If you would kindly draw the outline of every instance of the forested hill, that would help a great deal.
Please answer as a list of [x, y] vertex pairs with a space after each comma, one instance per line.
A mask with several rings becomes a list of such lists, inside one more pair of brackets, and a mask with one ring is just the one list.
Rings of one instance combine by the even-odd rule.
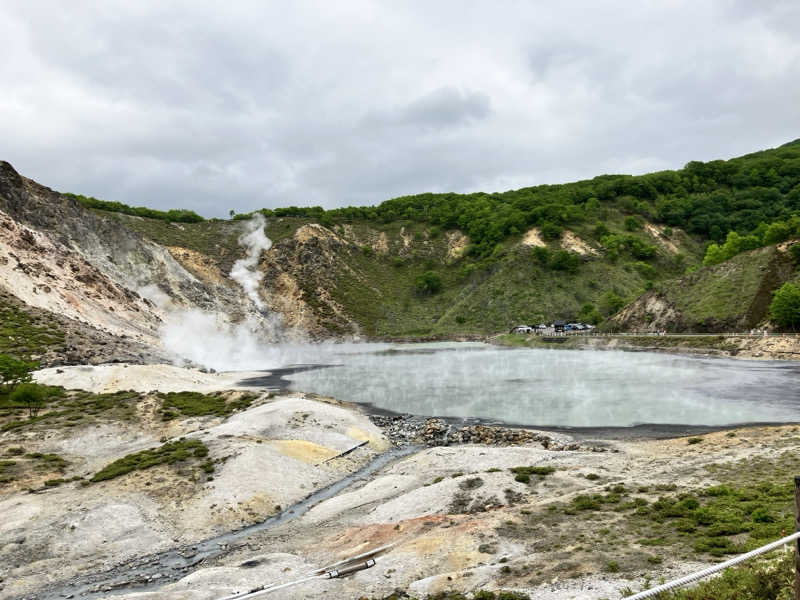
[[[782, 146], [727, 160], [688, 163], [683, 169], [636, 176], [606, 175], [579, 182], [531, 187], [500, 193], [427, 193], [387, 200], [375, 206], [324, 210], [318, 207], [294, 207], [261, 210], [268, 219], [268, 234], [276, 243], [261, 266], [267, 274], [262, 292], [272, 309], [283, 314], [289, 323], [322, 333], [360, 333], [383, 336], [483, 333], [501, 330], [520, 322], [537, 322], [558, 318], [600, 322], [647, 291], [681, 284], [679, 278], [700, 269], [714, 247], [709, 265], [727, 259], [740, 252], [800, 236], [800, 139]], [[140, 234], [164, 246], [196, 276], [199, 272], [195, 263], [204, 256], [225, 273], [237, 251], [229, 220], [204, 219], [186, 211], [156, 211], [74, 196], [94, 212], [116, 218]], [[249, 219], [250, 214], [239, 214], [232, 221]]]
[[723, 243], [730, 230], [744, 235], [754, 232], [761, 224], [787, 220], [800, 212], [800, 138], [774, 149], [757, 152], [729, 160], [717, 160], [706, 162], [690, 161], [683, 169], [657, 172], [639, 176], [621, 175], [602, 175], [589, 180], [557, 185], [543, 185], [500, 193], [440, 194], [427, 193], [396, 198], [372, 207], [349, 207], [326, 211], [318, 207], [307, 208], [295, 207], [262, 211], [267, 215], [317, 218], [323, 224], [360, 220], [386, 223], [401, 220], [421, 222], [445, 229], [458, 228], [472, 239], [471, 253], [483, 257], [494, 251], [496, 244], [533, 226], [540, 227], [545, 238], [556, 239], [562, 230], [578, 223], [602, 219], [605, 209], [614, 208], [627, 215], [634, 215], [672, 227], [679, 226], [704, 240]]

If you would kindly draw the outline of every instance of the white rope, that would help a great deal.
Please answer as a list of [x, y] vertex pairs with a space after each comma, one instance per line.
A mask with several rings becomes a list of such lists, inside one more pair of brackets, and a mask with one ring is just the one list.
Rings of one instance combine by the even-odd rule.
[[625, 598], [625, 600], [640, 600], [652, 597], [663, 592], [686, 585], [740, 563], [762, 554], [772, 551], [779, 548], [783, 545], [800, 538], [800, 531], [790, 535], [771, 543], [731, 559], [690, 575], [669, 582]]

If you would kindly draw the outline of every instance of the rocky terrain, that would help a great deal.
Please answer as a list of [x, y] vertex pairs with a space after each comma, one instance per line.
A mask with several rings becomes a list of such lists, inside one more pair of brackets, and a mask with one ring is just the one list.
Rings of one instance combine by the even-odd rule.
[[[255, 219], [177, 223], [88, 209], [74, 199], [23, 177], [5, 162], [0, 166], [0, 351], [40, 362], [34, 379], [53, 393], [40, 415], [9, 405], [0, 414], [0, 599], [87, 597], [214, 599], [272, 581], [289, 581], [339, 559], [392, 543], [375, 567], [343, 580], [311, 582], [288, 590], [281, 598], [380, 597], [399, 589], [423, 596], [447, 590], [511, 589], [539, 598], [611, 598], [650, 579], [682, 573], [775, 534], [790, 519], [782, 485], [798, 467], [799, 438], [795, 427], [758, 427], [665, 440], [613, 439], [463, 423], [405, 415], [369, 414], [361, 407], [309, 394], [282, 392], [268, 365], [271, 341], [486, 335], [534, 315], [580, 310], [582, 301], [598, 302], [612, 289], [631, 296], [645, 285], [641, 267], [618, 265], [607, 257], [587, 226], [547, 240], [536, 226], [507, 239], [490, 265], [479, 272], [463, 262], [471, 240], [459, 230], [439, 231], [418, 223], [319, 223], [307, 217], [274, 217], [265, 228], [273, 243], [256, 248], [243, 236], [265, 231]], [[685, 277], [674, 288], [660, 284], [614, 317], [614, 327], [644, 330], [755, 326], [765, 322], [766, 299], [777, 284], [797, 274], [787, 244], [763, 248]], [[797, 339], [755, 337], [667, 343], [668, 338], [582, 340], [589, 347], [616, 347], [630, 342], [650, 349], [798, 359]], [[699, 244], [684, 232], [647, 223], [633, 235], [656, 246], [654, 264], [675, 271], [686, 257], [699, 257]], [[743, 497], [764, 511], [741, 514], [717, 505], [719, 496]], [[443, 289], [437, 294], [420, 293], [417, 278], [433, 272]], [[578, 257], [573, 270], [541, 261], [545, 257]], [[309, 362], [310, 356], [295, 349], [290, 362]], [[215, 360], [238, 372], [214, 372]], [[622, 232], [622, 215], [608, 222]]]
[[[236, 321], [245, 318], [264, 319], [229, 277], [210, 269], [187, 269], [172, 256], [176, 249], [164, 247], [146, 239], [120, 222], [85, 209], [73, 198], [53, 191], [21, 176], [7, 162], [0, 162], [0, 285], [5, 303], [16, 311], [31, 315], [52, 315], [52, 327], [69, 333], [67, 343], [45, 348], [41, 358], [45, 364], [100, 362], [137, 359], [146, 362], [167, 356], [161, 346], [162, 325], [173, 315], [195, 309]], [[126, 355], [121, 346], [129, 347]]]
[[[538, 598], [604, 598], [649, 579], [689, 572], [710, 558], [665, 522], [658, 523], [630, 512], [663, 502], [662, 497], [703, 497], [703, 490], [714, 485], [747, 486], [748, 473], [771, 463], [772, 471], [759, 482], [781, 484], [798, 465], [795, 456], [800, 444], [796, 426], [757, 427], [663, 440], [601, 440], [534, 431], [475, 426], [450, 427], [442, 421], [368, 416], [358, 407], [304, 394], [276, 395], [237, 386], [232, 376], [163, 366], [118, 365], [111, 367], [69, 367], [44, 371], [37, 377], [46, 384], [57, 381], [103, 394], [128, 394], [99, 412], [82, 410], [82, 419], [71, 420], [66, 399], [52, 408], [52, 417], [0, 432], [0, 458], [28, 466], [2, 484], [0, 536], [1, 598], [53, 598], [114, 591], [121, 598], [214, 599], [272, 581], [291, 581], [320, 566], [388, 543], [395, 544], [373, 568], [341, 580], [312, 582], [287, 589], [280, 598], [379, 597], [399, 588], [422, 596], [444, 590], [514, 589]], [[113, 461], [177, 440], [199, 442], [208, 452], [106, 479], [96, 477]], [[168, 390], [220, 391], [229, 405], [250, 392], [246, 405], [222, 415], [163, 417]], [[343, 485], [305, 505], [301, 500], [342, 480]], [[267, 524], [213, 541], [215, 536], [266, 520]], [[777, 527], [792, 515], [789, 501], [784, 513], [774, 512]], [[84, 406], [102, 406], [102, 396], [83, 396]], [[354, 479], [348, 476], [373, 463], [378, 466]], [[412, 454], [390, 456], [399, 443]], [[655, 547], [647, 541], [653, 536], [663, 536]], [[374, 459], [384, 456], [389, 459], [382, 467]]]

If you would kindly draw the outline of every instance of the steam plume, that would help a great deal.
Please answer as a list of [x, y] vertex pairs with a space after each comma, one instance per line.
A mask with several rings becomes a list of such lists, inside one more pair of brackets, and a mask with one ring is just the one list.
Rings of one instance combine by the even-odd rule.
[[283, 350], [273, 342], [285, 339], [286, 335], [279, 315], [268, 312], [258, 290], [264, 274], [257, 270], [262, 251], [268, 251], [273, 242], [263, 233], [266, 222], [263, 216], [257, 213], [247, 224], [247, 228], [238, 241], [246, 250], [246, 256], [234, 263], [229, 276], [240, 286], [260, 314], [250, 314], [238, 322], [232, 322], [228, 314], [197, 309], [176, 310], [165, 294], [158, 294], [158, 289], [150, 290], [147, 296], [154, 300], [166, 313], [161, 331], [161, 340], [165, 349], [180, 357], [217, 370], [263, 369], [278, 366]]
[[263, 275], [257, 268], [262, 251], [268, 251], [272, 245], [272, 241], [263, 233], [266, 222], [262, 214], [256, 213], [254, 217], [248, 221], [247, 231], [240, 236], [238, 242], [247, 249], [246, 257], [235, 262], [231, 270], [230, 277], [240, 285], [248, 297], [256, 306], [260, 310], [264, 311], [264, 303], [258, 292], [258, 287]]

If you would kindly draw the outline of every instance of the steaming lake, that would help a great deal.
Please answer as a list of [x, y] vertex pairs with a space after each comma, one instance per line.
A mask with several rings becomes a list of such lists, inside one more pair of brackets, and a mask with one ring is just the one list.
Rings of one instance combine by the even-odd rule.
[[328, 346], [311, 362], [333, 365], [290, 374], [291, 389], [313, 392], [401, 413], [481, 419], [523, 425], [583, 427], [628, 426], [647, 423], [715, 426], [759, 422], [800, 422], [800, 363], [686, 357], [668, 354], [625, 352], [502, 348], [476, 343], [440, 343], [436, 344], [383, 344]]

